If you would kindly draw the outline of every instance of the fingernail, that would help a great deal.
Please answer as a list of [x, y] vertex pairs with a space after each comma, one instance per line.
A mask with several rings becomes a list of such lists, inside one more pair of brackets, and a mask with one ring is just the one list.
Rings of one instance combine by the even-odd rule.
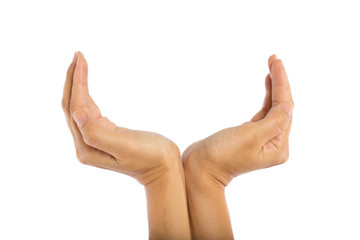
[[73, 113], [73, 117], [79, 128], [84, 124], [87, 119], [87, 117], [85, 113], [81, 111], [76, 111], [74, 112]]
[[277, 54], [273, 54], [273, 57], [274, 55], [275, 59], [277, 59], [279, 58], [275, 55]]
[[292, 105], [287, 103], [283, 103], [282, 105], [281, 103], [281, 108], [286, 111], [289, 116], [291, 116], [293, 110], [293, 106]]

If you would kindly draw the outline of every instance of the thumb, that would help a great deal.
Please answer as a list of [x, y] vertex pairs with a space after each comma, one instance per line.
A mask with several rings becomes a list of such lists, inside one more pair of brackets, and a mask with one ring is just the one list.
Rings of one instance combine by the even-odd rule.
[[86, 113], [82, 111], [74, 111], [72, 115], [81, 133], [84, 142], [88, 145], [95, 148], [114, 156], [117, 156], [118, 152], [118, 149], [122, 149], [126, 144], [126, 140], [120, 137], [122, 136], [115, 131], [107, 129], [101, 124], [99, 119], [89, 119]]
[[86, 121], [87, 121], [87, 117], [86, 113], [85, 113], [81, 111], [75, 111], [74, 113], [73, 111], [73, 115], [72, 113], [74, 119], [77, 124], [78, 128], [81, 129], [81, 128]]
[[283, 132], [287, 129], [290, 122], [292, 116], [293, 106], [291, 103], [283, 102], [273, 107], [265, 118], [255, 123], [257, 131], [258, 139], [264, 144], [273, 138], [277, 136]]

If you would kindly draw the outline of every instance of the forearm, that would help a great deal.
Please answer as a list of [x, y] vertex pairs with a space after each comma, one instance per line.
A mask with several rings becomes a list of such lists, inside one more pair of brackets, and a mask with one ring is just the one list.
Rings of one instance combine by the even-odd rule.
[[190, 239], [191, 237], [186, 194], [184, 172], [180, 161], [168, 171], [160, 176], [150, 183], [145, 186], [147, 202], [149, 229], [149, 239]]
[[193, 239], [233, 239], [233, 236], [230, 218], [226, 202], [223, 184], [214, 179], [203, 171], [192, 168], [185, 168], [186, 183], [188, 202], [189, 213], [191, 225], [191, 230]]

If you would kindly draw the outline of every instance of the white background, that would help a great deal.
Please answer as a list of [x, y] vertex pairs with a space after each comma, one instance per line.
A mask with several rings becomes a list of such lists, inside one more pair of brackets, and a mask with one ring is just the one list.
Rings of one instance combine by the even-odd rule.
[[0, 239], [146, 239], [148, 235], [145, 194], [142, 186], [128, 176], [83, 165], [77, 161], [71, 135], [67, 127], [61, 107], [62, 92], [67, 68], [75, 51], [80, 49], [88, 60], [90, 92], [104, 114], [120, 126], [157, 132], [171, 138], [183, 150], [190, 144], [223, 128], [238, 125], [248, 120], [260, 109], [265, 92], [264, 82], [267, 71], [267, 58], [274, 53], [282, 59], [288, 73], [295, 103], [289, 161], [284, 165], [243, 175], [235, 179], [226, 190], [235, 239], [360, 239], [360, 195], [359, 117], [360, 15], [355, 1], [96, 1], [8, 1], [0, 0], [0, 102], [1, 106], [0, 131]]

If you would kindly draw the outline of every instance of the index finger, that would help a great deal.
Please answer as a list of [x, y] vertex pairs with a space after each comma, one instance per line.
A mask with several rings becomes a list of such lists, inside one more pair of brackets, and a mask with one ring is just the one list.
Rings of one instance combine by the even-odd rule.
[[289, 83], [287, 75], [285, 69], [281, 60], [279, 59], [275, 59], [277, 60], [274, 60], [271, 66], [270, 74], [272, 82], [272, 105], [275, 106], [281, 103], [288, 103], [293, 104], [291, 92]]
[[72, 112], [79, 110], [86, 106], [90, 98], [88, 88], [88, 66], [86, 61], [82, 53], [80, 52], [79, 51], [73, 78], [72, 93], [71, 97], [72, 101]]

